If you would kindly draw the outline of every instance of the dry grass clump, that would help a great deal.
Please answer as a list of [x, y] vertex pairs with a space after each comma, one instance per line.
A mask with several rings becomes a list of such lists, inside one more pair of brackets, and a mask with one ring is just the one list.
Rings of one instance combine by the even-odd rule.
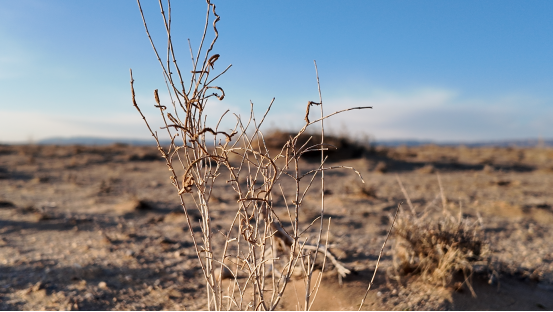
[[462, 272], [467, 279], [472, 273], [474, 264], [485, 262], [488, 255], [488, 247], [485, 241], [480, 237], [478, 225], [465, 218], [458, 218], [445, 214], [441, 220], [435, 221], [426, 216], [419, 218], [404, 212], [398, 217], [394, 231], [397, 241], [394, 257], [394, 264], [398, 273], [402, 275], [411, 274], [420, 274], [423, 280], [445, 286], [451, 282], [455, 272]]
[[[463, 215], [460, 211], [457, 217], [445, 208], [439, 213], [431, 215], [428, 210], [419, 216], [410, 204], [411, 211], [401, 211], [397, 219], [394, 229], [394, 235], [396, 239], [396, 245], [394, 249], [394, 266], [396, 277], [418, 275], [423, 281], [444, 286], [451, 284], [455, 275], [460, 272], [464, 277], [464, 281], [456, 285], [457, 290], [466, 284], [472, 294], [476, 296], [469, 280], [476, 266], [489, 267], [490, 257], [489, 245], [485, 240], [478, 220], [471, 220]], [[409, 203], [409, 199], [404, 191]]]

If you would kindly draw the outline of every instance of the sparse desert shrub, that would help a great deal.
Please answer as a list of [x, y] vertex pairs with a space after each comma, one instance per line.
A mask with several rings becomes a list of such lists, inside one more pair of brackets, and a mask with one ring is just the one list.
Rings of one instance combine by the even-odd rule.
[[475, 294], [470, 283], [470, 277], [475, 266], [490, 267], [490, 250], [478, 220], [471, 220], [460, 213], [456, 216], [448, 210], [442, 190], [443, 208], [441, 212], [431, 214], [428, 210], [421, 213], [416, 212], [398, 177], [399, 184], [410, 206], [410, 211], [401, 211], [397, 218], [393, 233], [395, 240], [393, 259], [395, 277], [419, 275], [423, 281], [444, 286], [449, 285], [456, 273], [463, 273], [464, 281], [458, 287], [465, 283], [475, 297]]
[[[324, 171], [336, 169], [354, 169], [347, 166], [327, 166], [329, 145], [324, 136], [324, 120], [336, 114], [355, 109], [363, 109], [371, 107], [356, 107], [324, 115], [317, 68], [315, 63], [316, 77], [319, 88], [319, 99], [307, 103], [304, 126], [296, 133], [287, 134], [285, 138], [273, 146], [268, 145], [261, 127], [273, 103], [272, 101], [261, 120], [256, 119], [252, 105], [250, 116], [246, 121], [237, 115], [234, 129], [222, 132], [218, 127], [227, 112], [222, 112], [218, 124], [207, 124], [205, 109], [211, 99], [223, 100], [225, 93], [221, 87], [213, 85], [214, 81], [226, 72], [230, 66], [214, 76], [213, 72], [220, 54], [211, 53], [218, 38], [217, 23], [220, 18], [213, 3], [207, 0], [207, 13], [203, 36], [196, 55], [191, 52], [192, 66], [190, 71], [181, 70], [176, 60], [171, 37], [171, 5], [159, 2], [167, 38], [166, 61], [162, 61], [150, 35], [139, 0], [138, 3], [146, 31], [163, 72], [170, 96], [170, 102], [164, 106], [160, 100], [158, 90], [154, 91], [155, 108], [159, 111], [163, 124], [161, 128], [170, 142], [168, 147], [162, 146], [157, 132], [150, 126], [136, 101], [131, 70], [131, 87], [133, 104], [147, 125], [169, 170], [169, 176], [182, 205], [184, 217], [205, 282], [207, 297], [207, 308], [215, 310], [230, 309], [274, 310], [281, 299], [288, 282], [293, 273], [301, 270], [305, 285], [304, 309], [309, 309], [318, 291], [327, 259], [341, 277], [351, 272], [322, 244], [323, 231], [325, 186]], [[227, 229], [212, 228], [214, 186], [216, 179], [226, 175], [226, 181], [236, 193], [236, 208]], [[301, 222], [302, 204], [315, 179], [321, 177], [321, 206], [317, 218], [308, 222]], [[272, 208], [279, 197], [285, 201], [291, 226], [285, 227]], [[300, 159], [308, 153], [318, 155], [319, 166], [312, 170], [302, 170]], [[207, 50], [202, 49], [209, 28], [213, 30], [213, 38]], [[310, 119], [311, 106], [320, 107], [320, 117]], [[320, 135], [306, 135], [316, 125], [320, 125]], [[190, 79], [185, 83], [183, 72], [192, 72]], [[293, 190], [286, 191], [280, 185], [293, 185]], [[195, 204], [191, 207], [185, 204], [185, 196]], [[317, 266], [321, 268], [319, 274], [313, 275]]]

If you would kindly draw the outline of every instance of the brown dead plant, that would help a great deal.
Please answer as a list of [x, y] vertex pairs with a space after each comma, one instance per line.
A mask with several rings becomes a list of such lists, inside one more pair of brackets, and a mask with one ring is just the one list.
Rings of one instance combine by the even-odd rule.
[[[196, 55], [190, 50], [192, 61], [191, 75], [187, 82], [183, 76], [184, 71], [176, 60], [171, 35], [171, 2], [159, 2], [167, 37], [166, 60], [163, 61], [150, 34], [139, 0], [138, 4], [147, 34], [163, 72], [171, 103], [162, 104], [157, 90], [154, 91], [154, 105], [159, 111], [163, 125], [161, 129], [171, 143], [167, 148], [161, 145], [158, 132], [151, 128], [136, 101], [132, 71], [131, 76], [132, 101], [157, 143], [157, 147], [167, 166], [170, 178], [183, 209], [189, 233], [205, 280], [208, 310], [235, 309], [272, 310], [276, 308], [293, 273], [299, 269], [303, 272], [306, 294], [300, 307], [310, 309], [322, 279], [322, 274], [328, 259], [341, 277], [351, 272], [322, 244], [325, 196], [324, 177], [325, 171], [335, 169], [351, 169], [360, 174], [351, 167], [326, 165], [328, 145], [324, 140], [324, 120], [341, 112], [371, 107], [356, 107], [324, 115], [322, 99], [316, 62], [315, 66], [319, 100], [307, 102], [304, 126], [274, 152], [270, 151], [260, 129], [275, 99], [260, 120], [256, 119], [252, 103], [249, 117], [245, 120], [237, 115], [234, 130], [221, 131], [218, 127], [228, 111], [222, 112], [216, 125], [207, 124], [206, 108], [210, 99], [223, 100], [225, 93], [222, 88], [212, 84], [231, 67], [214, 74], [219, 55], [212, 52], [218, 37], [217, 23], [220, 19], [214, 4], [207, 0], [207, 12], [203, 35]], [[215, 182], [221, 175], [237, 194], [236, 209], [227, 229], [217, 230], [212, 227], [213, 206], [210, 202]], [[308, 224], [300, 224], [299, 219], [304, 201], [316, 178], [321, 178], [320, 215]], [[300, 159], [306, 152], [320, 152], [320, 164], [314, 170], [302, 170]], [[284, 226], [273, 209], [275, 200], [283, 197], [289, 211], [289, 227]], [[308, 129], [320, 125], [320, 142], [309, 139], [300, 143], [299, 139]], [[319, 106], [321, 117], [309, 119], [312, 106]], [[212, 29], [213, 39], [206, 50], [204, 46], [206, 35]], [[294, 185], [294, 191], [287, 194], [280, 185]], [[191, 207], [185, 204], [186, 195], [195, 204]], [[321, 270], [315, 275], [316, 263]], [[191, 215], [200, 215], [196, 221]], [[289, 207], [287, 199], [292, 199]]]
[[490, 252], [489, 245], [485, 239], [478, 219], [472, 220], [462, 215], [461, 206], [457, 215], [448, 209], [440, 177], [438, 173], [438, 181], [440, 192], [435, 201], [442, 201], [442, 207], [434, 206], [442, 210], [433, 215], [429, 212], [433, 204], [427, 206], [425, 210], [419, 213], [413, 205], [400, 179], [396, 176], [399, 185], [410, 207], [410, 211], [401, 211], [397, 219], [394, 231], [396, 243], [393, 256], [395, 273], [393, 277], [399, 279], [403, 276], [418, 276], [425, 282], [448, 287], [456, 273], [463, 273], [464, 281], [458, 284], [457, 289], [466, 284], [473, 296], [477, 297], [469, 281], [475, 266], [490, 267]]

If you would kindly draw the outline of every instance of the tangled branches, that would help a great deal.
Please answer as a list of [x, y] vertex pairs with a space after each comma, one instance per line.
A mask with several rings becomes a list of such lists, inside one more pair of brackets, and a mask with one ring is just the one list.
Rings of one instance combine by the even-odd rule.
[[[228, 111], [222, 114], [215, 128], [206, 124], [206, 108], [211, 97], [222, 101], [226, 94], [221, 87], [211, 85], [232, 66], [213, 76], [219, 55], [211, 53], [218, 38], [217, 23], [220, 19], [214, 4], [207, 0], [207, 12], [203, 35], [196, 56], [191, 53], [193, 67], [189, 83], [185, 83], [175, 56], [171, 35], [171, 3], [167, 1], [167, 13], [161, 0], [159, 2], [167, 37], [167, 59], [163, 62], [149, 32], [139, 0], [138, 4], [149, 40], [161, 66], [170, 98], [170, 105], [162, 105], [156, 89], [154, 93], [155, 107], [159, 110], [164, 130], [171, 143], [167, 148], [161, 145], [158, 132], [151, 128], [136, 101], [132, 71], [130, 84], [133, 104], [145, 122], [169, 170], [171, 182], [175, 188], [186, 217], [188, 228], [206, 283], [208, 309], [237, 309], [274, 310], [281, 299], [289, 279], [298, 267], [302, 269], [306, 285], [305, 309], [309, 308], [321, 282], [321, 273], [313, 282], [315, 292], [310, 291], [318, 253], [324, 254], [321, 267], [324, 271], [325, 261], [328, 257], [340, 275], [344, 276], [350, 272], [321, 243], [324, 214], [324, 174], [325, 170], [345, 168], [325, 166], [324, 119], [347, 110], [340, 111], [324, 116], [322, 108], [322, 99], [319, 86], [319, 101], [308, 103], [304, 127], [275, 153], [271, 153], [265, 143], [261, 127], [273, 104], [274, 98], [259, 124], [252, 109], [248, 120], [242, 120], [238, 115], [234, 129], [230, 131], [219, 131], [219, 124]], [[214, 229], [211, 224], [212, 208], [209, 203], [215, 182], [221, 174], [228, 174], [227, 182], [237, 195], [237, 207], [228, 229], [224, 231]], [[305, 197], [317, 176], [321, 177], [322, 188], [320, 216], [308, 225], [300, 225], [299, 217]], [[293, 183], [295, 192], [292, 196], [293, 212], [289, 214], [291, 226], [287, 229], [278, 218], [273, 208], [276, 198], [280, 196], [287, 200], [280, 183]], [[300, 160], [305, 150], [321, 152], [320, 167], [305, 174], [300, 169]], [[308, 146], [309, 141], [299, 146], [298, 139], [311, 126], [321, 124], [321, 141]], [[311, 122], [308, 117], [310, 106], [315, 104], [321, 107], [321, 117]], [[194, 230], [191, 209], [197, 209], [200, 216], [199, 222], [201, 230]], [[202, 48], [209, 28], [214, 32], [214, 37], [206, 52]], [[319, 230], [311, 237], [307, 230], [320, 218]], [[222, 234], [225, 240], [223, 244], [214, 243], [214, 234]], [[185, 196], [191, 196], [196, 207], [185, 205]], [[231, 277], [231, 282], [223, 282], [223, 277]], [[353, 109], [362, 109], [370, 107], [358, 107]], [[209, 26], [210, 18], [214, 22]]]

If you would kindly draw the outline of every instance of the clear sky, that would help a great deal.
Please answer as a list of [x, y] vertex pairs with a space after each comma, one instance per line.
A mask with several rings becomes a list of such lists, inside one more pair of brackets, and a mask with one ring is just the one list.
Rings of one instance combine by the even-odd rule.
[[[326, 112], [353, 106], [375, 106], [372, 110], [347, 113], [334, 119], [328, 126], [335, 132], [347, 131], [367, 134], [379, 139], [429, 139], [439, 141], [477, 141], [482, 140], [553, 137], [553, 1], [221, 1], [213, 0], [221, 17], [218, 25], [220, 38], [214, 52], [221, 54], [215, 69], [222, 70], [230, 63], [233, 67], [218, 83], [227, 92], [226, 100], [212, 105], [211, 116], [216, 116], [228, 108], [244, 117], [248, 113], [250, 99], [255, 105], [256, 111], [260, 116], [274, 96], [276, 100], [267, 126], [293, 129], [301, 124], [307, 101], [318, 98], [313, 60], [317, 60]], [[165, 89], [162, 74], [144, 30], [136, 1], [0, 0], [0, 142], [28, 141], [57, 136], [93, 136], [119, 138], [149, 138], [148, 132], [130, 102], [129, 68], [133, 69], [138, 100], [152, 120], [156, 118], [152, 94], [154, 89]], [[190, 62], [187, 39], [197, 48], [205, 19], [205, 3], [198, 1], [173, 1], [173, 37], [181, 66], [188, 66]], [[157, 1], [142, 0], [153, 36], [162, 51], [165, 41]], [[230, 127], [234, 120], [228, 117], [225, 126]]]

